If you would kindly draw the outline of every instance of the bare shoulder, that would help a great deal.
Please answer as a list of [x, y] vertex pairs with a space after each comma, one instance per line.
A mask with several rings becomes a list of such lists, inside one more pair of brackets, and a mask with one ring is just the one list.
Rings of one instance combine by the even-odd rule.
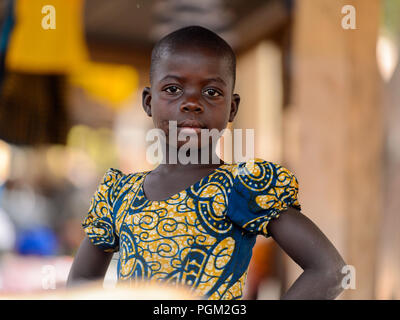
[[310, 267], [325, 267], [329, 268], [333, 266], [341, 266], [345, 263], [331, 242], [315, 223], [299, 210], [295, 208], [289, 207], [288, 209], [281, 212], [279, 217], [269, 222], [268, 229], [272, 237], [283, 250], [299, 265], [303, 268]]
[[294, 236], [301, 233], [306, 233], [310, 234], [310, 232], [321, 234], [323, 234], [314, 223], [314, 222], [301, 212], [300, 210], [293, 207], [288, 207], [288, 209], [281, 211], [278, 218], [270, 221], [268, 225], [268, 231], [274, 239], [279, 236], [289, 235]]

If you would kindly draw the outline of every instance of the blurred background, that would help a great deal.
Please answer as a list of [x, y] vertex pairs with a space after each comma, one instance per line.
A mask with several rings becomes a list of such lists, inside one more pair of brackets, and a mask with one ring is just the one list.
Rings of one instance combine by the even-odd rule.
[[[242, 98], [238, 116], [231, 128], [255, 129], [255, 153], [257, 157], [282, 164], [295, 173], [299, 181], [299, 198], [304, 214], [314, 221], [338, 249], [351, 268], [352, 281], [338, 299], [400, 299], [400, 291], [400, 119], [400, 2], [396, 0], [201, 0], [0, 0], [0, 296], [39, 292], [63, 288], [75, 253], [84, 235], [81, 224], [89, 208], [90, 199], [106, 170], [112, 166], [127, 173], [152, 169], [153, 165], [147, 161], [145, 136], [152, 123], [141, 107], [141, 92], [147, 85], [152, 45], [164, 35], [186, 25], [200, 25], [215, 31], [231, 44], [237, 54], [237, 91]], [[272, 240], [259, 237], [254, 250], [247, 281], [245, 299], [278, 299], [303, 271]], [[117, 254], [113, 258], [104, 283], [105, 287], [115, 287]]]

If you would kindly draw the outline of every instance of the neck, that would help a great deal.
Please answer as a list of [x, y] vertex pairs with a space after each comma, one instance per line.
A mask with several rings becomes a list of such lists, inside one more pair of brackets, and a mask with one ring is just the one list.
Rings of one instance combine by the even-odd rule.
[[162, 157], [162, 161], [159, 167], [169, 168], [171, 169], [176, 168], [180, 168], [184, 167], [189, 169], [194, 167], [199, 168], [209, 168], [219, 166], [225, 162], [219, 158], [215, 151], [215, 146], [211, 144], [199, 149], [181, 147], [179, 148], [168, 144], [163, 152]]

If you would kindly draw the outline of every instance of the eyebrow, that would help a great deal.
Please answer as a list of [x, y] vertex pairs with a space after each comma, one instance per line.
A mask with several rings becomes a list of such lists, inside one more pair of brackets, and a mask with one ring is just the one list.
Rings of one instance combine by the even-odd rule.
[[[175, 75], [167, 75], [161, 79], [160, 82], [161, 82], [168, 79], [174, 79], [180, 81], [184, 80], [185, 82], [186, 78], [177, 76]], [[226, 86], [226, 85], [225, 81], [221, 78], [220, 77], [217, 77], [213, 78], [209, 78], [205, 79], [206, 82], [210, 82], [212, 81], [221, 83]]]

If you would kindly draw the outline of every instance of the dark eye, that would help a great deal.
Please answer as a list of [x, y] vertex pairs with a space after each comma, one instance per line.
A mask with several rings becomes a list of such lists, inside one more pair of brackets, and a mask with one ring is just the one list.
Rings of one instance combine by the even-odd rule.
[[164, 91], [165, 91], [172, 94], [178, 93], [182, 90], [176, 86], [170, 86], [164, 89]]
[[217, 90], [210, 88], [208, 90], [207, 88], [204, 92], [208, 95], [212, 97], [216, 97], [221, 95]]

